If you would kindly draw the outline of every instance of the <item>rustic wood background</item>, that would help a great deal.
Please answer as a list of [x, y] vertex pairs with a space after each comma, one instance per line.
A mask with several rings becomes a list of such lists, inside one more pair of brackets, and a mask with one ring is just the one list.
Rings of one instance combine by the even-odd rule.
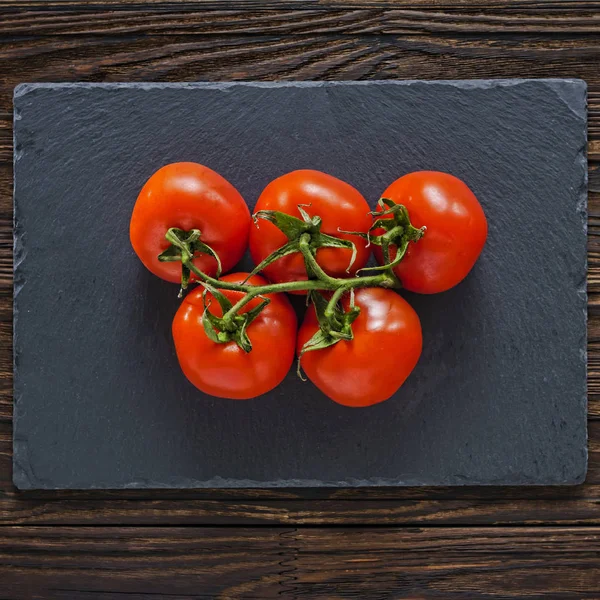
[[[477, 0], [289, 0], [262, 2], [239, 0], [187, 2], [156, 0], [50, 1], [0, 0], [0, 598], [13, 600], [35, 598], [330, 598], [600, 598], [600, 3], [595, 1]], [[572, 488], [437, 488], [334, 490], [131, 491], [82, 493], [17, 493], [11, 482], [12, 336], [12, 88], [22, 81], [164, 81], [312, 79], [487, 78], [491, 77], [580, 77], [589, 83], [589, 471], [586, 484]]]

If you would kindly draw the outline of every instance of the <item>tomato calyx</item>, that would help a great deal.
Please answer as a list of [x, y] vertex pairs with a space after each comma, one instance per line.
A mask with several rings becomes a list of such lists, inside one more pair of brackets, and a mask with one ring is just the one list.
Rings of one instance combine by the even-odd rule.
[[[204, 292], [202, 296], [204, 308], [202, 319], [204, 330], [208, 338], [215, 343], [225, 344], [233, 341], [248, 354], [252, 349], [252, 344], [246, 330], [265, 307], [270, 303], [270, 299], [260, 296], [261, 302], [247, 312], [239, 313], [237, 309], [225, 295], [211, 285], [204, 283]], [[208, 291], [216, 299], [222, 309], [223, 317], [218, 317], [209, 311], [210, 303], [207, 304], [206, 298]]]
[[[309, 292], [310, 300], [313, 304], [319, 327], [313, 336], [305, 343], [300, 352], [297, 364], [297, 374], [301, 379], [305, 380], [301, 372], [301, 358], [307, 352], [321, 350], [331, 346], [341, 341], [351, 341], [354, 337], [352, 325], [360, 313], [360, 308], [354, 304], [354, 288], [347, 288], [343, 287], [337, 289], [328, 301], [320, 292], [314, 291]], [[350, 292], [350, 301], [348, 311], [344, 311], [339, 302], [342, 296]]]
[[[337, 238], [321, 232], [322, 218], [318, 216], [311, 217], [304, 209], [302, 205], [298, 205], [298, 209], [303, 219], [279, 211], [269, 210], [260, 210], [253, 215], [253, 220], [255, 224], [261, 219], [271, 222], [288, 238], [288, 242], [261, 261], [249, 276], [255, 275], [277, 260], [287, 255], [308, 250], [314, 258], [319, 248], [343, 248], [352, 250], [352, 254], [346, 271], [350, 272], [355, 260], [357, 252], [355, 244], [351, 241]], [[316, 275], [309, 271], [309, 277]]]
[[182, 265], [181, 287], [179, 297], [181, 297], [184, 290], [188, 288], [191, 271], [189, 266], [197, 255], [202, 253], [210, 255], [216, 260], [217, 266], [217, 279], [220, 275], [222, 270], [220, 258], [216, 252], [208, 245], [201, 241], [201, 233], [199, 229], [194, 229], [187, 231], [177, 228], [170, 228], [164, 236], [170, 242], [170, 246], [158, 256], [158, 260], [162, 262], [172, 262], [181, 261]]
[[[355, 233], [367, 238], [369, 242], [381, 246], [384, 264], [374, 267], [365, 267], [360, 271], [372, 271], [389, 270], [398, 265], [404, 257], [410, 242], [418, 242], [426, 232], [426, 227], [417, 228], [412, 225], [408, 211], [404, 205], [395, 203], [392, 199], [380, 198], [378, 205], [379, 209], [370, 213], [375, 219], [367, 234]], [[397, 248], [393, 261], [391, 258], [390, 250], [391, 245]], [[371, 232], [382, 229], [383, 233], [375, 235]]]

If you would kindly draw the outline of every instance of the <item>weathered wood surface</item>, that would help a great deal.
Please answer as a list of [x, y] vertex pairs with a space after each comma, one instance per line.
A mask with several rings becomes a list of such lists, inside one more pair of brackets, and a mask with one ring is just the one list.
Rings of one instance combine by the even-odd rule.
[[597, 528], [444, 528], [404, 529], [360, 528], [319, 529], [268, 528], [240, 529], [212, 528], [84, 527], [6, 527], [0, 538], [0, 594], [13, 600], [36, 598], [189, 598], [256, 599], [279, 598], [431, 598], [458, 599], [535, 597], [559, 600], [597, 598], [600, 587], [600, 541]]

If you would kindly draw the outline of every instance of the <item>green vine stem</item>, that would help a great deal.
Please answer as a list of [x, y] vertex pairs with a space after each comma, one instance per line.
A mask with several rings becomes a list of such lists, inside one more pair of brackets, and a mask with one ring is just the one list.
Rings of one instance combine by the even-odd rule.
[[333, 291], [337, 290], [348, 291], [352, 288], [363, 287], [385, 287], [389, 288], [400, 287], [399, 281], [392, 275], [385, 273], [375, 275], [345, 279], [330, 278], [330, 281], [312, 280], [295, 281], [275, 284], [271, 283], [260, 286], [255, 286], [247, 284], [235, 284], [215, 279], [205, 274], [199, 270], [190, 262], [188, 266], [198, 279], [218, 289], [222, 289], [242, 292], [246, 295], [227, 312], [236, 313], [246, 304], [256, 297], [285, 292], [298, 291]]
[[[324, 348], [344, 339], [352, 339], [352, 323], [360, 311], [351, 300], [349, 312], [345, 312], [339, 308], [342, 297], [358, 288], [371, 287], [400, 288], [401, 284], [392, 269], [403, 257], [410, 241], [416, 242], [425, 232], [424, 227], [418, 230], [411, 226], [405, 207], [383, 198], [380, 202], [381, 212], [372, 214], [377, 217], [371, 231], [377, 227], [383, 228], [385, 234], [373, 237], [370, 233], [356, 233], [383, 247], [384, 262], [383, 266], [362, 268], [361, 272], [376, 270], [376, 274], [356, 276], [349, 278], [338, 278], [328, 275], [316, 261], [316, 252], [321, 247], [352, 247], [352, 264], [356, 249], [352, 242], [338, 240], [320, 232], [321, 221], [319, 217], [311, 218], [301, 210], [303, 220], [273, 211], [264, 211], [254, 217], [267, 219], [278, 226], [288, 236], [288, 243], [263, 261], [253, 272], [288, 253], [299, 252], [304, 258], [308, 279], [304, 280], [255, 286], [247, 283], [230, 283], [210, 276], [198, 269], [193, 262], [196, 253], [201, 252], [210, 254], [218, 258], [212, 249], [201, 242], [199, 231], [185, 232], [175, 228], [169, 229], [165, 236], [171, 245], [161, 256], [161, 260], [180, 260], [182, 264], [182, 282], [180, 297], [187, 286], [190, 272], [194, 275], [218, 301], [222, 308], [223, 316], [205, 315], [205, 328], [215, 342], [222, 343], [234, 339], [248, 353], [252, 348], [245, 329], [269, 301], [265, 296], [282, 292], [307, 291], [315, 307], [321, 328], [306, 345], [302, 352]], [[245, 294], [233, 305], [219, 290], [237, 291]], [[241, 309], [257, 297], [264, 299], [260, 306], [246, 313], [240, 313]], [[396, 256], [390, 261], [389, 245], [397, 246]], [[332, 292], [330, 297], [321, 296], [320, 292]]]
[[[199, 270], [193, 263], [193, 256], [185, 246], [185, 242], [181, 241], [170, 229], [165, 236], [171, 243], [181, 249], [181, 262], [186, 267], [201, 281], [210, 284], [213, 288], [242, 292], [252, 297], [247, 300], [241, 299], [237, 310], [257, 296], [278, 293], [296, 291], [325, 290], [333, 291], [342, 288], [348, 289], [358, 287], [370, 287], [375, 286], [392, 288], [401, 286], [398, 281], [392, 274], [383, 272], [377, 275], [349, 278], [334, 278], [327, 275], [321, 268], [308, 249], [302, 252], [311, 266], [317, 273], [318, 279], [313, 279], [255, 286], [248, 284], [240, 284], [223, 281], [212, 277]], [[301, 241], [301, 251], [304, 250]]]
[[[329, 324], [335, 316], [335, 309], [337, 306], [343, 295], [349, 291], [349, 289], [347, 286], [341, 286], [333, 293], [324, 311], [324, 317]], [[353, 286], [351, 289], [355, 289]]]

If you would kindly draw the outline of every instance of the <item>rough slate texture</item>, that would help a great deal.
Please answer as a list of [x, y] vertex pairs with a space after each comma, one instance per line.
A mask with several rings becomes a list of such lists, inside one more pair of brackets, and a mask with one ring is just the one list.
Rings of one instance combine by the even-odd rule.
[[[334, 84], [203, 84], [21, 85], [15, 92], [15, 351], [14, 480], [18, 488], [183, 487], [369, 485], [560, 484], [582, 482], [586, 469], [586, 110], [584, 82], [573, 80], [513, 80], [465, 82], [378, 82]], [[430, 298], [406, 294], [422, 319], [425, 347], [419, 365], [394, 400], [364, 410], [339, 407], [291, 373], [282, 386], [260, 399], [240, 403], [203, 396], [180, 374], [170, 337], [171, 318], [177, 308], [176, 287], [155, 278], [140, 265], [128, 242], [129, 215], [138, 192], [149, 175], [165, 163], [182, 160], [203, 162], [229, 179], [252, 206], [264, 186], [272, 179], [295, 168], [318, 168], [352, 183], [374, 204], [385, 187], [401, 174], [418, 169], [446, 170], [465, 180], [484, 205], [490, 228], [488, 243], [472, 274], [456, 289]]]

